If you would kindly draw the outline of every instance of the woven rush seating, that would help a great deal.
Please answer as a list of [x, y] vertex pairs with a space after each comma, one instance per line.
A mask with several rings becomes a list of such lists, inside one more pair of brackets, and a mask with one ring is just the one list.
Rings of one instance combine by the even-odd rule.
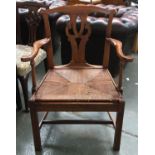
[[120, 93], [117, 92], [117, 88], [116, 87], [112, 81], [112, 78], [109, 73], [108, 70], [103, 70], [102, 67], [92, 68], [94, 67], [88, 66], [88, 68], [83, 68], [78, 67], [70, 69], [71, 68], [57, 68], [48, 72], [44, 81], [35, 95], [35, 100], [43, 101], [47, 101], [51, 100], [56, 101], [91, 101], [100, 101], [98, 100], [105, 101], [118, 101], [122, 98], [121, 97]]

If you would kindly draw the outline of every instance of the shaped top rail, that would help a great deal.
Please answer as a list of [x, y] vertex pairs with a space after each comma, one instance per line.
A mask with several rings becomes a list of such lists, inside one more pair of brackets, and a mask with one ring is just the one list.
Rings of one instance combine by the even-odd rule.
[[103, 13], [107, 15], [112, 14], [113, 14], [113, 17], [116, 13], [118, 11], [115, 9], [104, 9], [101, 7], [93, 5], [85, 5], [81, 4], [77, 4], [75, 5], [71, 5], [63, 6], [51, 9], [46, 9], [48, 10], [42, 9], [41, 9], [38, 11], [42, 14], [51, 14], [56, 12], [68, 14], [79, 14], [80, 11], [80, 14], [89, 14], [97, 12], [99, 13]]

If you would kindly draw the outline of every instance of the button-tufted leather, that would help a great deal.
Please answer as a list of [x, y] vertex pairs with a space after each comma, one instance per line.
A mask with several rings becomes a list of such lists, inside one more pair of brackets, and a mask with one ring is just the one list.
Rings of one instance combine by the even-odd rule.
[[[112, 37], [113, 37], [122, 41], [124, 46], [123, 47], [126, 53], [126, 46], [129, 44], [131, 50], [131, 43], [126, 42], [129, 40], [133, 41], [133, 37], [136, 33], [138, 30], [138, 10], [137, 6], [130, 6], [116, 5], [108, 4], [110, 5], [99, 4], [95, 4], [98, 6], [109, 9], [117, 9], [117, 13], [114, 18], [113, 20], [112, 33]], [[102, 14], [95, 14], [95, 13], [87, 18], [92, 27], [92, 30], [93, 36], [88, 43], [88, 45], [86, 49], [86, 55], [88, 62], [94, 63], [97, 64], [101, 64], [102, 62], [103, 50], [103, 40], [101, 39], [105, 33], [105, 28], [107, 24], [107, 21], [105, 17], [104, 18]], [[62, 62], [65, 63], [69, 62], [70, 56], [70, 48], [68, 44], [69, 44], [65, 35], [65, 26], [68, 20], [68, 16], [56, 13], [50, 16], [51, 19], [50, 22], [51, 26], [52, 24], [52, 28], [53, 44], [55, 50], [58, 46], [60, 46], [60, 35], [61, 37], [61, 51], [68, 51], [68, 53], [61, 53], [62, 55]], [[50, 8], [55, 8], [55, 7], [67, 5], [67, 0], [32, 0], [30, 1], [35, 1], [38, 3], [43, 3], [46, 5]], [[113, 51], [111, 55], [113, 58], [113, 62], [110, 63], [116, 63], [116, 69], [118, 65], [118, 64]], [[94, 49], [98, 48], [98, 57], [94, 57], [93, 55]], [[92, 47], [92, 42], [94, 43], [95, 41], [95, 47]], [[89, 50], [89, 54], [87, 54], [88, 52]], [[43, 29], [43, 27], [40, 28]], [[59, 33], [57, 31], [58, 29]], [[22, 15], [22, 10], [21, 13]]]
[[[112, 9], [117, 9], [117, 13], [113, 20], [113, 28], [112, 33], [115, 34], [121, 34], [128, 33], [137, 32], [138, 28], [138, 9], [135, 7], [127, 6], [129, 7], [124, 6], [108, 5], [101, 4], [97, 4], [97, 6], [99, 6], [103, 8]], [[104, 18], [102, 14], [93, 14], [93, 17], [88, 17], [88, 20], [92, 27], [93, 33], [99, 35], [99, 34], [103, 34], [105, 30], [104, 27], [106, 27], [107, 23], [107, 21], [105, 17]], [[69, 20], [67, 16], [63, 16], [58, 19], [57, 24], [59, 30], [62, 31], [65, 26], [65, 23]]]
[[[121, 34], [128, 33], [137, 32], [138, 28], [138, 8], [133, 6], [127, 6], [127, 7], [122, 5], [116, 6], [118, 5], [113, 5], [95, 4], [98, 6], [109, 9], [117, 9], [117, 13], [114, 19], [113, 20], [113, 28], [112, 33], [115, 34]], [[104, 28], [107, 23], [106, 20], [106, 18], [103, 18], [101, 14], [94, 14], [93, 17], [89, 17], [89, 21], [91, 24], [93, 28], [93, 33], [98, 34], [96, 35], [104, 33]], [[38, 3], [43, 3], [49, 7], [50, 8], [55, 8], [55, 7], [67, 5], [67, 0], [31, 0], [29, 1], [34, 1]], [[63, 24], [67, 21], [67, 17], [65, 16], [62, 17], [58, 19], [57, 24], [59, 31], [62, 31], [65, 24]], [[53, 22], [54, 19], [54, 24], [60, 15], [60, 14], [55, 14], [50, 17]], [[25, 11], [25, 10], [21, 10], [21, 14], [26, 12]], [[19, 0], [21, 1], [23, 0]]]
[[[133, 6], [113, 5], [95, 4], [98, 6], [108, 9], [117, 9], [117, 13], [114, 18], [113, 20], [112, 27], [112, 37], [113, 37], [122, 41], [123, 43], [123, 48], [126, 53], [131, 52], [131, 49], [134, 35], [135, 35], [138, 30], [138, 8]], [[90, 24], [92, 28], [92, 36], [89, 40], [86, 49], [86, 58], [89, 63], [96, 64], [102, 64], [103, 52], [104, 47], [103, 36], [105, 36], [105, 28], [107, 24], [107, 19], [105, 16], [104, 18], [102, 14], [95, 14], [94, 12], [94, 14], [88, 17], [88, 21]], [[64, 16], [59, 17], [57, 21], [56, 27], [59, 32], [60, 32], [61, 36], [61, 48], [62, 54], [61, 52], [62, 59], [62, 63], [64, 64], [69, 62], [71, 57], [71, 50], [66, 36], [65, 35], [65, 26], [68, 21], [69, 20], [67, 15], [62, 15]], [[114, 76], [118, 71], [118, 64], [119, 66], [118, 60], [114, 52], [113, 51], [114, 49], [112, 48], [110, 59], [111, 61], [109, 66], [110, 70]], [[113, 69], [112, 66], [116, 66]]]

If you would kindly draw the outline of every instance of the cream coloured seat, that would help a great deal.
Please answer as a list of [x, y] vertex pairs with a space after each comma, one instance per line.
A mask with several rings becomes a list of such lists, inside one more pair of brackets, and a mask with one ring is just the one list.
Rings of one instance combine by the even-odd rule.
[[[31, 69], [30, 62], [23, 62], [21, 61], [21, 57], [25, 56], [26, 55], [30, 55], [32, 52], [33, 47], [27, 45], [23, 45], [17, 44], [16, 47], [16, 62], [17, 70], [17, 74], [21, 76], [25, 76], [30, 73]], [[47, 55], [45, 50], [41, 49], [40, 49], [38, 54], [35, 59], [35, 64], [36, 66], [40, 64], [46, 57], [46, 55]]]

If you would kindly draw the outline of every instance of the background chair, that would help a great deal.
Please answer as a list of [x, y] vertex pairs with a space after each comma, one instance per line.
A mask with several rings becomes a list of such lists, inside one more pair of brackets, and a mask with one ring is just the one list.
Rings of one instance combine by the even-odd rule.
[[[54, 9], [48, 10], [42, 10], [41, 13], [43, 16], [45, 27], [46, 38], [35, 42], [34, 47], [33, 54], [29, 56], [22, 57], [22, 61], [27, 62], [29, 60], [32, 68], [32, 80], [34, 93], [31, 98], [29, 102], [33, 133], [34, 142], [35, 146], [35, 150], [41, 150], [40, 130], [43, 124], [112, 124], [115, 129], [114, 143], [113, 147], [115, 151], [120, 149], [121, 134], [123, 119], [125, 101], [123, 100], [122, 91], [122, 74], [123, 66], [126, 61], [130, 61], [134, 60], [129, 56], [125, 56], [122, 51], [122, 44], [120, 41], [111, 38], [112, 22], [113, 17], [117, 10], [109, 10], [105, 9], [95, 6], [75, 5], [77, 6], [71, 6], [59, 7]], [[72, 57], [70, 63], [65, 65], [59, 66], [54, 66], [53, 59], [53, 51], [51, 47], [51, 40], [52, 36], [51, 35], [48, 16], [56, 12], [60, 12], [69, 15], [70, 19], [66, 26], [66, 34], [71, 45], [72, 49]], [[88, 64], [85, 60], [85, 47], [88, 40], [91, 34], [91, 27], [87, 20], [88, 15], [93, 12], [97, 12], [102, 13], [109, 17], [108, 23], [106, 31], [106, 36], [104, 50], [104, 54], [103, 65], [94, 65]], [[108, 112], [110, 120], [46, 120], [47, 114], [53, 111], [89, 111]], [[49, 69], [39, 86], [37, 87], [36, 83], [35, 66], [34, 58], [37, 54], [39, 50], [43, 45], [47, 45], [47, 53], [48, 65]], [[115, 83], [108, 69], [110, 49], [110, 45], [113, 45], [115, 47], [115, 51], [117, 55], [120, 60], [120, 71], [118, 84]], [[38, 119], [37, 113], [45, 110], [45, 114], [43, 118], [39, 124]], [[110, 114], [111, 111], [117, 113], [116, 123]], [[97, 48], [93, 50], [96, 52]]]
[[[16, 23], [17, 21], [16, 28], [16, 64], [17, 80], [18, 78], [20, 82], [22, 87], [24, 97], [25, 105], [25, 110], [28, 111], [28, 104], [27, 106], [28, 98], [28, 78], [31, 71], [30, 63], [28, 62], [23, 62], [21, 61], [21, 57], [24, 55], [31, 54], [32, 52], [33, 47], [32, 46], [33, 43], [36, 39], [36, 35], [37, 29], [40, 23], [41, 19], [41, 17], [37, 12], [39, 8], [44, 7], [46, 8], [47, 7], [42, 4], [41, 4], [33, 2], [16, 2]], [[46, 66], [46, 53], [42, 48], [41, 50], [40, 48], [39, 53], [35, 59], [36, 66], [38, 65], [44, 60]], [[26, 38], [28, 38], [27, 44], [25, 46], [23, 43], [24, 38], [28, 37]], [[23, 11], [24, 8], [25, 12], [22, 14], [20, 14], [21, 9]], [[25, 29], [21, 28], [22, 25], [23, 27], [24, 25]], [[23, 35], [25, 37], [22, 37], [22, 33]], [[29, 29], [28, 30], [28, 31], [25, 30]]]

